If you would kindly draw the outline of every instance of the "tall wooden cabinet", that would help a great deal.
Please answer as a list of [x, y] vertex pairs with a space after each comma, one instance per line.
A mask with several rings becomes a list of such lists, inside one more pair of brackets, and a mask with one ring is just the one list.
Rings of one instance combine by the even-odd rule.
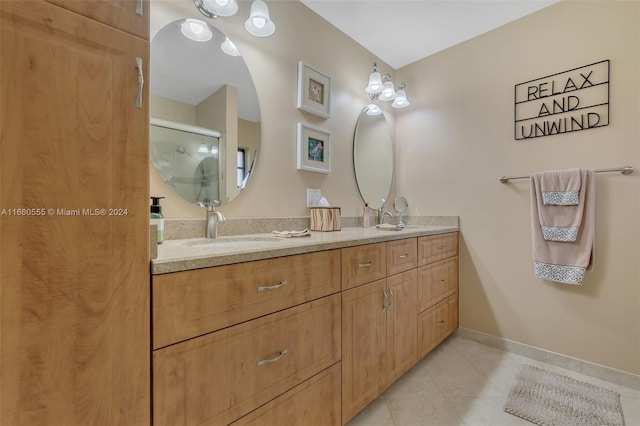
[[[137, 15], [137, 1], [86, 2], [0, 1], [0, 326], [0, 424], [9, 426], [36, 425], [150, 425], [150, 344], [148, 210], [148, 109], [146, 105], [149, 55], [147, 2], [142, 2], [143, 16]], [[141, 108], [134, 105], [141, 98]]]

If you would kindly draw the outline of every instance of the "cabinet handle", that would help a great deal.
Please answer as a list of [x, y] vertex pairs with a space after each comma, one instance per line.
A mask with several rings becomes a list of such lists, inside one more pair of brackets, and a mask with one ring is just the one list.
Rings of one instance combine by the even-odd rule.
[[395, 297], [393, 292], [391, 288], [388, 289], [390, 297], [389, 307], [389, 311], [391, 311], [393, 303], [394, 303]]
[[438, 281], [437, 279], [437, 284], [444, 284], [445, 282], [445, 280], [443, 279], [439, 279]]
[[257, 287], [257, 291], [260, 292], [272, 290], [275, 290], [281, 288], [286, 285], [287, 285], [288, 281], [287, 280], [283, 280], [278, 284], [270, 286], [259, 286]]
[[141, 57], [136, 57], [135, 61], [138, 72], [138, 91], [135, 103], [135, 107], [142, 110], [142, 104], [143, 100], [142, 97], [144, 84], [143, 67], [143, 61]]
[[401, 259], [404, 259], [410, 256], [408, 255], [410, 254], [401, 254], [403, 255], [399, 255], [400, 260]]
[[143, 1], [141, 0], [137, 0], [136, 9], [136, 15], [143, 16]]
[[442, 246], [438, 246], [437, 249], [439, 250], [443, 250], [445, 247], [445, 245], [440, 245]]
[[445, 321], [439, 321], [437, 324], [438, 327], [440, 327], [445, 325]]
[[288, 352], [287, 349], [283, 349], [276, 357], [268, 359], [264, 359], [257, 362], [257, 365], [260, 366], [276, 362], [278, 361]]
[[383, 312], [385, 312], [387, 307], [389, 306], [389, 299], [386, 288], [384, 288], [383, 291], [384, 302], [383, 305]]
[[374, 263], [373, 261], [369, 261], [371, 262], [363, 263], [358, 264], [358, 268], [369, 267], [373, 265]]

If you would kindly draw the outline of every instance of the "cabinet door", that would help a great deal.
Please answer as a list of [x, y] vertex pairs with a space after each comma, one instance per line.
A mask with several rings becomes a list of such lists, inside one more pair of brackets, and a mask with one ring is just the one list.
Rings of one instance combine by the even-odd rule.
[[458, 293], [455, 294], [444, 300], [418, 315], [418, 355], [420, 359], [425, 356], [454, 331], [458, 326]]
[[342, 420], [344, 424], [377, 397], [386, 388], [386, 314], [384, 292], [387, 280], [380, 280], [342, 292], [342, 393]]
[[53, 5], [39, 1], [0, 1], [0, 106], [0, 206], [6, 214], [0, 216], [0, 312], [0, 366], [2, 385], [0, 396], [0, 425], [148, 425], [150, 421], [149, 319], [148, 142], [148, 108], [138, 109], [133, 105], [138, 91], [138, 74], [134, 59], [139, 56], [148, 65], [149, 43]]
[[387, 383], [391, 384], [412, 367], [417, 362], [417, 272], [416, 269], [387, 278], [387, 285], [389, 296], [389, 304], [387, 312]]
[[77, 13], [147, 40], [149, 39], [149, 0], [93, 0], [89, 1], [83, 0], [45, 0], [59, 6]]

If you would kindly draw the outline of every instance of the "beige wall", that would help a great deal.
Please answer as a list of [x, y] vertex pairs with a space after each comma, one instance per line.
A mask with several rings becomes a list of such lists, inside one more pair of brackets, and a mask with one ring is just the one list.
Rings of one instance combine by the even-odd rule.
[[[247, 188], [234, 201], [220, 208], [227, 217], [298, 217], [310, 215], [306, 205], [306, 188], [319, 188], [332, 205], [342, 207], [343, 216], [361, 216], [363, 203], [358, 191], [353, 170], [352, 141], [357, 118], [369, 99], [363, 91], [375, 60], [380, 69], [389, 72], [393, 71], [389, 66], [297, 1], [267, 1], [273, 19], [277, 27], [275, 34], [267, 38], [253, 37], [244, 30], [244, 22], [249, 14], [250, 2], [241, 1], [239, 12], [232, 17], [208, 21], [231, 37], [239, 48], [253, 77], [260, 102], [262, 141], [254, 174]], [[296, 125], [299, 121], [331, 131], [332, 137], [332, 172], [328, 175], [296, 170]], [[332, 85], [332, 118], [326, 119], [296, 109], [298, 63], [301, 60], [330, 76]], [[193, 17], [206, 20], [195, 8], [191, 0], [151, 0], [151, 38], [165, 25], [180, 18]], [[167, 218], [204, 218], [204, 211], [175, 197], [161, 181], [156, 172], [151, 170], [151, 193], [166, 195], [163, 211]], [[384, 111], [393, 127], [393, 113], [390, 107]]]
[[[397, 79], [406, 81], [412, 107], [396, 115], [397, 190], [408, 197], [412, 214], [460, 216], [462, 236], [461, 255], [461, 326], [637, 374], [640, 373], [640, 172], [630, 176], [615, 174], [597, 174], [596, 241], [595, 269], [587, 274], [583, 286], [572, 286], [542, 281], [533, 277], [530, 232], [529, 180], [519, 180], [506, 185], [497, 182], [500, 175], [521, 175], [537, 171], [575, 167], [603, 168], [627, 165], [640, 166], [640, 65], [640, 3], [607, 1], [583, 2], [566, 1], [398, 70]], [[514, 84], [599, 61], [611, 59], [610, 110], [611, 123], [608, 127], [523, 141], [513, 141]]]

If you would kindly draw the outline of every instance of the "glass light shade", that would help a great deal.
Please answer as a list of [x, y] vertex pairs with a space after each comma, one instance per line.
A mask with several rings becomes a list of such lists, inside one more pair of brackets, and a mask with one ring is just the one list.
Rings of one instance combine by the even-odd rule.
[[376, 94], [381, 92], [383, 88], [382, 78], [379, 72], [374, 71], [370, 74], [369, 78], [369, 82], [366, 88], [365, 87], [365, 92], [371, 94]]
[[373, 104], [370, 104], [366, 106], [365, 111], [366, 109], [366, 114], [372, 116], [376, 116], [382, 114], [382, 112], [381, 108], [377, 105]]
[[233, 42], [227, 37], [225, 37], [225, 41], [221, 44], [221, 48], [223, 52], [230, 56], [241, 56], [237, 48]]
[[401, 89], [397, 91], [397, 95], [392, 104], [392, 107], [397, 108], [403, 108], [407, 107], [411, 104], [410, 103], [407, 99], [405, 89]]
[[237, 0], [202, 0], [204, 7], [212, 13], [218, 16], [225, 17], [231, 16], [235, 14], [238, 9], [238, 5]]
[[181, 31], [184, 36], [192, 40], [200, 42], [205, 42], [211, 40], [213, 35], [211, 31], [206, 23], [200, 20], [190, 18], [181, 23]]
[[392, 81], [388, 81], [384, 83], [384, 88], [380, 94], [380, 95], [378, 99], [384, 101], [389, 101], [395, 99], [396, 95]]
[[251, 6], [251, 11], [249, 19], [245, 23], [246, 30], [252, 35], [260, 37], [266, 37], [272, 35], [275, 31], [275, 24], [271, 21], [267, 4], [261, 0], [254, 0]]

